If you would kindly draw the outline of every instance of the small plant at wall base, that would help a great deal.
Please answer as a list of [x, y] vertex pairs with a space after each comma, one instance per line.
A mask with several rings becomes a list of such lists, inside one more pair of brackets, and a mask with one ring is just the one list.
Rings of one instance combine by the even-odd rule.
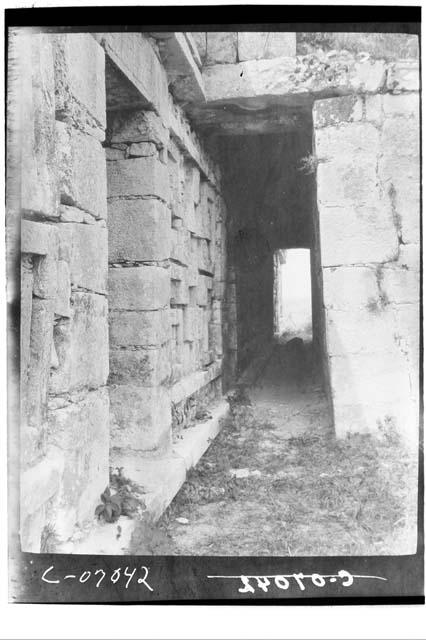
[[317, 156], [313, 154], [310, 154], [300, 159], [300, 165], [297, 169], [307, 175], [315, 174], [318, 164], [319, 164], [319, 160]]
[[108, 486], [100, 497], [101, 497], [102, 503], [96, 507], [95, 514], [98, 518], [101, 518], [110, 523], [116, 521], [120, 516], [122, 512], [121, 503], [122, 502], [121, 497], [117, 494], [112, 495]]
[[[114, 469], [110, 468], [110, 484], [101, 495], [102, 503], [96, 507], [95, 514], [98, 518], [110, 523], [116, 522], [121, 515], [133, 518], [140, 516], [146, 508], [141, 496], [144, 492], [142, 487], [133, 482], [128, 478], [124, 476], [122, 467]], [[110, 487], [111, 487], [114, 493], [112, 493]]]

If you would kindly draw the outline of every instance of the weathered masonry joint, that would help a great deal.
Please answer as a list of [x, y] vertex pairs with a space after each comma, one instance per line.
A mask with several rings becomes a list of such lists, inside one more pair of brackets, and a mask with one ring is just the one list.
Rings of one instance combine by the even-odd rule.
[[354, 432], [378, 433], [390, 424], [415, 446], [418, 440], [419, 265], [420, 217], [418, 51], [415, 37], [391, 35], [378, 56], [373, 35], [369, 52], [357, 47], [356, 33], [345, 49], [337, 44], [310, 45], [309, 34], [213, 33], [28, 33], [23, 29], [12, 35], [11, 56], [19, 67], [19, 80], [11, 90], [9, 139], [21, 149], [13, 161], [20, 188], [9, 189], [9, 238], [20, 220], [21, 306], [20, 538], [23, 551], [85, 552], [84, 541], [93, 531], [95, 508], [109, 480], [109, 468], [123, 468], [126, 475], [143, 487], [148, 512], [154, 520], [160, 516], [221, 427], [227, 408], [225, 395], [242, 373], [271, 348], [274, 331], [274, 253], [291, 248], [311, 249], [313, 338], [338, 438]]

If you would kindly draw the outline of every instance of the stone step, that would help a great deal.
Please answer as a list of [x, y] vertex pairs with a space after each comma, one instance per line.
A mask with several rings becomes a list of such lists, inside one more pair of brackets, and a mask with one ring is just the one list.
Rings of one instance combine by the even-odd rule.
[[[111, 462], [113, 466], [122, 467], [124, 475], [145, 489], [144, 499], [147, 517], [155, 523], [171, 502], [185, 481], [187, 473], [196, 464], [218, 434], [228, 413], [228, 404], [223, 397], [219, 402], [210, 407], [211, 418], [204, 422], [198, 423], [182, 431], [181, 438], [174, 444], [171, 452], [167, 455], [155, 458], [132, 455], [115, 456]], [[88, 534], [78, 541], [67, 543], [66, 547], [61, 547], [60, 553], [84, 554], [125, 555], [129, 546], [133, 532], [138, 524], [138, 520], [122, 516], [114, 523], [106, 523], [95, 520], [94, 525]]]

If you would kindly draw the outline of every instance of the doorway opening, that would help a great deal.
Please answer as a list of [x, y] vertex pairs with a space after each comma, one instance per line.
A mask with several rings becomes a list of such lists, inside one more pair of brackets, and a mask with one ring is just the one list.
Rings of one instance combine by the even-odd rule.
[[304, 248], [294, 248], [290, 249], [280, 249], [274, 252], [274, 337], [288, 339], [297, 336], [308, 342], [312, 342], [312, 300], [311, 277], [311, 262], [310, 249]]

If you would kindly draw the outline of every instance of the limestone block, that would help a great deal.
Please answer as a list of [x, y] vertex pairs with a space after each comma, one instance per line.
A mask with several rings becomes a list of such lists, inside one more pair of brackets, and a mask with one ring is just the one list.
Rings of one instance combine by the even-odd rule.
[[112, 386], [110, 390], [111, 407], [114, 418], [111, 427], [111, 443], [113, 448], [129, 449], [136, 451], [149, 451], [166, 449], [170, 446], [171, 436], [171, 420], [170, 397], [169, 392], [162, 387], [145, 387], [130, 385], [124, 385]]
[[194, 41], [198, 51], [200, 57], [203, 64], [206, 57], [207, 49], [207, 32], [191, 32], [191, 35]]
[[397, 156], [409, 156], [417, 160], [419, 156], [420, 135], [419, 128], [419, 121], [417, 117], [406, 118], [402, 117], [395, 117], [393, 118], [386, 118], [383, 127], [381, 150], [385, 157], [385, 163], [390, 161]]
[[85, 114], [81, 110], [82, 105], [94, 119], [101, 129], [105, 129], [106, 125], [105, 65], [105, 55], [103, 49], [90, 34], [80, 33], [57, 34], [54, 38], [55, 46], [55, 73], [56, 109], [61, 119], [68, 117], [74, 117], [81, 125], [85, 125]]
[[198, 269], [196, 265], [191, 264], [188, 266], [187, 275], [187, 286], [193, 288], [197, 286], [199, 281], [199, 274]]
[[125, 149], [115, 148], [111, 147], [107, 147], [105, 148], [106, 160], [109, 161], [113, 161], [125, 159], [127, 155]]
[[[189, 292], [187, 284], [185, 279], [177, 280], [172, 278], [171, 282], [170, 303], [177, 305], [187, 305], [189, 302]], [[181, 278], [186, 278], [183, 274]]]
[[183, 311], [183, 340], [188, 342], [192, 342], [195, 340], [197, 331], [196, 330], [197, 323], [198, 317], [198, 311], [196, 307], [192, 307], [186, 306]]
[[321, 240], [321, 262], [323, 266], [331, 266], [373, 262], [383, 262], [396, 259], [399, 250], [398, 233], [389, 203], [383, 200], [381, 206], [362, 206], [330, 207], [319, 205], [319, 216]]
[[44, 300], [33, 296], [32, 305], [31, 330], [30, 337], [30, 358], [28, 370], [28, 383], [27, 402], [28, 420], [29, 426], [40, 427], [44, 418], [47, 401], [48, 384], [51, 360], [51, 352], [53, 340], [53, 314], [54, 300]]
[[406, 356], [411, 385], [412, 396], [416, 398], [419, 393], [419, 356], [420, 352], [419, 348], [420, 332], [420, 307], [419, 303], [411, 303], [409, 304], [394, 305], [393, 310], [393, 314], [395, 321], [395, 331], [394, 336], [402, 353]]
[[[186, 34], [176, 32], [163, 33], [164, 37], [162, 44], [162, 50], [163, 52], [162, 61], [172, 87], [173, 97], [180, 103], [185, 102], [189, 103], [194, 102], [199, 104], [205, 102], [205, 98], [202, 77], [195, 59], [194, 58], [198, 53], [195, 47], [192, 52]], [[201, 60], [197, 61], [201, 64]]]
[[135, 146], [135, 143], [152, 143], [158, 147], [167, 147], [169, 139], [169, 133], [161, 118], [152, 111], [141, 110], [129, 113], [119, 113], [114, 114], [111, 127], [112, 131], [111, 143], [127, 143], [131, 144], [130, 149], [136, 149], [144, 147]]
[[137, 384], [144, 387], [152, 387], [166, 382], [169, 377], [171, 372], [170, 357], [170, 350], [168, 345], [155, 348], [131, 350], [127, 349], [110, 350], [110, 373], [109, 384], [119, 385], [128, 384]]
[[54, 314], [65, 317], [71, 317], [71, 308], [70, 304], [71, 288], [70, 268], [68, 263], [63, 260], [59, 260], [57, 264], [57, 291], [54, 308]]
[[210, 273], [213, 273], [213, 265], [211, 259], [211, 254], [210, 249], [211, 243], [207, 239], [201, 238], [198, 241], [198, 264], [199, 268]]
[[210, 65], [218, 63], [235, 63], [237, 60], [237, 32], [207, 32], [207, 47], [206, 64]]
[[153, 198], [157, 197], [167, 202], [169, 197], [168, 176], [167, 167], [155, 157], [140, 157], [129, 159], [116, 161], [108, 164], [108, 197], [137, 196], [141, 196]]
[[177, 230], [173, 229], [171, 231], [171, 247], [170, 258], [184, 265], [188, 265], [190, 261], [190, 235], [186, 229], [181, 229]]
[[332, 356], [329, 362], [332, 396], [339, 403], [355, 404], [361, 402], [367, 406], [379, 402], [408, 402], [411, 394], [407, 361], [403, 354], [396, 347], [392, 352], [369, 354], [360, 354], [348, 356]]
[[350, 433], [372, 433], [380, 436], [380, 427], [393, 425], [403, 438], [404, 442], [417, 448], [418, 444], [419, 418], [416, 405], [412, 402], [374, 402], [367, 404], [363, 402], [348, 404], [334, 401], [333, 413], [335, 430], [337, 437], [343, 437]]
[[38, 257], [33, 260], [33, 293], [40, 298], [48, 299], [52, 299], [56, 298], [57, 292], [57, 263], [56, 258], [50, 254]]
[[331, 99], [319, 100], [314, 103], [313, 116], [314, 129], [318, 129], [324, 127], [337, 126], [343, 123], [362, 121], [363, 113], [363, 101], [361, 97], [353, 95], [343, 96], [337, 99]]
[[59, 225], [60, 233], [64, 243], [68, 243], [69, 253], [69, 259], [71, 283], [73, 288], [83, 288], [98, 293], [106, 294], [106, 286], [108, 263], [108, 248], [107, 229], [97, 224], [92, 225], [67, 223], [67, 228], [62, 234], [61, 227], [64, 225]]
[[38, 510], [58, 491], [60, 484], [64, 468], [64, 456], [62, 451], [55, 447], [50, 447], [46, 455], [34, 465], [25, 470], [20, 477], [20, 499], [21, 521]]
[[197, 305], [203, 307], [207, 306], [208, 302], [208, 298], [206, 277], [200, 275], [199, 279], [199, 283], [196, 289], [196, 301]]
[[170, 258], [171, 231], [170, 210], [159, 200], [151, 199], [147, 200], [138, 198], [129, 200], [113, 200], [108, 203], [109, 258], [110, 262], [164, 260]]
[[154, 142], [139, 142], [137, 143], [133, 143], [129, 145], [128, 150], [128, 157], [141, 157], [158, 156], [157, 148]]
[[59, 188], [61, 203], [75, 206], [93, 215], [97, 218], [106, 218], [106, 170], [105, 153], [99, 141], [88, 135], [63, 123], [56, 121], [56, 134]]
[[245, 60], [258, 59], [266, 59], [285, 56], [291, 57], [296, 55], [296, 33], [284, 32], [237, 32], [238, 44], [238, 58], [240, 62]]
[[407, 243], [415, 243], [419, 242], [420, 226], [420, 198], [419, 123], [417, 117], [413, 118], [396, 117], [386, 119], [383, 127], [382, 146], [382, 153], [378, 165], [379, 176], [384, 183], [386, 192], [394, 212], [395, 220], [399, 226], [402, 240]]
[[56, 255], [57, 250], [56, 246], [58, 241], [57, 225], [40, 223], [27, 220], [21, 220], [21, 253], [28, 253], [40, 255], [52, 254]]
[[136, 88], [147, 105], [153, 105], [166, 122], [168, 115], [168, 81], [166, 72], [148, 37], [140, 32], [111, 32], [99, 34], [102, 45], [105, 49], [108, 56], [113, 62], [124, 74]]
[[367, 309], [345, 310], [327, 309], [326, 314], [327, 338], [327, 351], [329, 356], [345, 356], [349, 354], [381, 354], [385, 353], [398, 355], [399, 347], [398, 337], [399, 333], [394, 306], [388, 306], [381, 313], [373, 314]]
[[198, 204], [200, 200], [200, 173], [199, 168], [191, 164], [187, 164], [185, 168], [185, 186], [187, 190], [188, 188], [189, 195], [193, 200], [195, 204]]
[[168, 315], [166, 310], [158, 311], [111, 311], [109, 315], [109, 335], [111, 347], [117, 346], [121, 347], [128, 346], [158, 346], [169, 340], [170, 334]]
[[55, 144], [55, 97], [53, 54], [50, 36], [46, 34], [21, 33], [19, 46], [20, 92], [19, 99], [22, 111], [16, 130], [11, 125], [9, 133], [10, 141], [20, 146], [19, 165], [21, 208], [25, 211], [32, 211], [44, 216], [57, 217], [57, 198], [55, 169], [56, 165]]
[[372, 312], [373, 314], [375, 300], [379, 305], [380, 299], [380, 294], [377, 276], [376, 269], [372, 267], [362, 266], [351, 266], [353, 267], [323, 268], [323, 300], [325, 309], [349, 310], [362, 309], [373, 306]]
[[50, 391], [54, 393], [60, 393], [84, 387], [95, 388], [105, 384], [108, 376], [108, 316], [107, 301], [105, 297], [96, 294], [75, 292], [71, 297], [71, 307], [72, 315], [70, 320], [63, 320], [56, 323], [54, 330], [54, 340], [56, 352], [58, 359], [58, 366], [51, 371], [50, 386]]
[[214, 281], [213, 290], [213, 294], [214, 298], [218, 300], [222, 300], [225, 298], [226, 282], [222, 280], [219, 280], [215, 278]]
[[142, 265], [138, 267], [124, 268], [111, 268], [109, 271], [109, 302], [111, 310], [141, 310], [150, 311], [164, 308], [169, 305], [170, 293], [170, 275], [168, 270], [157, 266], [148, 266]]
[[387, 83], [387, 89], [395, 93], [399, 93], [405, 91], [419, 91], [419, 66], [417, 61], [404, 60], [397, 62], [391, 64], [388, 72]]
[[23, 513], [21, 513], [20, 529], [20, 544], [22, 552], [31, 553], [40, 553], [41, 547], [41, 539], [46, 520], [46, 507], [44, 505], [31, 515], [25, 517]]
[[82, 526], [93, 520], [95, 509], [100, 500], [100, 496], [109, 482], [109, 401], [107, 389], [100, 389], [88, 393], [83, 399], [51, 412], [49, 416], [49, 441], [64, 451], [65, 465], [61, 483], [61, 488], [55, 504], [56, 519], [55, 528], [64, 540], [71, 535], [75, 524]]
[[217, 323], [212, 323], [212, 321], [209, 325], [209, 345], [213, 351], [216, 356], [220, 356], [223, 354], [222, 331], [222, 325]]
[[391, 263], [384, 265], [383, 274], [382, 287], [391, 302], [399, 304], [410, 304], [419, 300], [420, 290], [420, 280], [419, 265], [412, 264], [419, 261], [420, 255], [418, 245], [405, 245], [404, 248], [410, 247], [412, 255], [407, 255], [402, 264], [395, 263]]
[[286, 96], [288, 104], [298, 105], [309, 92], [314, 99], [332, 94], [363, 93], [380, 93], [385, 86], [387, 67], [385, 61], [369, 59], [357, 62], [354, 54], [339, 52], [332, 59], [310, 58], [309, 64], [299, 56], [245, 61], [237, 64], [216, 64], [202, 69], [207, 102], [219, 100], [235, 100], [261, 98], [261, 105], [268, 106], [282, 102], [282, 97]]
[[337, 206], [345, 204], [368, 205], [377, 205], [380, 193], [377, 183], [376, 165], [379, 146], [378, 130], [370, 123], [354, 123], [337, 128], [329, 127], [316, 131], [315, 138], [316, 153], [320, 161], [317, 169], [318, 203], [327, 206]]
[[416, 91], [415, 93], [401, 94], [386, 94], [382, 96], [383, 104], [383, 112], [385, 117], [391, 117], [398, 116], [419, 118], [419, 112], [420, 106], [419, 99], [419, 95]]

